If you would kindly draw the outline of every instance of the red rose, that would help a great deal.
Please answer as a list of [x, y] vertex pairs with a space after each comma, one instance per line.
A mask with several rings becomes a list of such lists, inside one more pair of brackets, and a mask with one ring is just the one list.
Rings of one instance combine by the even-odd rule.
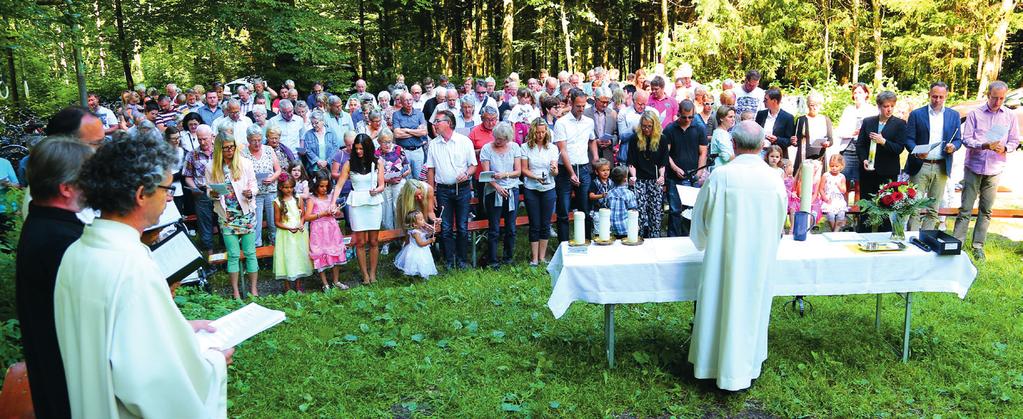
[[892, 188], [896, 186], [896, 183], [894, 182], [889, 182], [891, 183], [886, 184], [880, 189], [885, 190]]
[[917, 193], [915, 189], [914, 188], [910, 188], [907, 190], [907, 194], [910, 199], [915, 199]]
[[880, 203], [885, 206], [889, 206], [889, 207], [893, 205], [895, 201], [893, 195], [885, 195], [880, 198]]
[[901, 192], [897, 192], [892, 193], [892, 196], [894, 200], [894, 202], [898, 202], [902, 201], [905, 197], [905, 195]]

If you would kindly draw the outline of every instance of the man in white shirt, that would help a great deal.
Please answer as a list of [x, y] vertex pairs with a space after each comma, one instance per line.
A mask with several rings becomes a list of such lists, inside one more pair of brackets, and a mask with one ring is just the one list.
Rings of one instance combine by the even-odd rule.
[[410, 92], [413, 100], [413, 108], [422, 111], [428, 98], [423, 95], [423, 90], [421, 86], [417, 83], [410, 88]]
[[565, 241], [569, 239], [569, 213], [572, 208], [588, 214], [589, 206], [589, 193], [592, 171], [591, 164], [596, 161], [596, 147], [591, 147], [591, 142], [595, 140], [593, 120], [583, 114], [587, 104], [587, 95], [580, 89], [574, 88], [569, 91], [571, 103], [571, 112], [558, 119], [554, 126], [552, 142], [559, 148], [560, 156], [558, 174], [555, 180], [558, 198], [556, 205], [558, 240]]
[[737, 119], [744, 112], [748, 111], [755, 113], [761, 110], [765, 109], [764, 101], [765, 91], [758, 87], [761, 77], [760, 73], [756, 70], [751, 70], [746, 73], [745, 79], [741, 87], [736, 92], [736, 99], [735, 108]]
[[241, 115], [246, 115], [251, 111], [254, 104], [253, 97], [251, 93], [247, 87], [243, 85], [236, 87], [236, 90], [241, 110]]
[[270, 124], [277, 125], [281, 130], [281, 143], [295, 152], [301, 146], [301, 134], [305, 124], [302, 117], [294, 114], [294, 104], [288, 99], [284, 99], [279, 102], [280, 113], [269, 121]]
[[[140, 239], [143, 230], [157, 222], [167, 203], [172, 200], [172, 172], [177, 156], [167, 143], [159, 139], [145, 136], [137, 139], [123, 139], [104, 145], [83, 166], [78, 183], [88, 203], [101, 211], [102, 216], [84, 230], [82, 237], [68, 248], [58, 270], [54, 293], [55, 321], [67, 383], [72, 416], [86, 418], [145, 417], [161, 418], [182, 417], [226, 417], [227, 389], [227, 369], [235, 349], [201, 348], [194, 334], [199, 330], [215, 331], [206, 321], [187, 322], [175, 304], [164, 275]], [[116, 173], [117, 179], [110, 178], [108, 173]]]
[[236, 142], [240, 144], [247, 144], [247, 139], [246, 132], [248, 128], [253, 123], [250, 119], [242, 114], [240, 101], [237, 99], [231, 99], [228, 104], [224, 109], [224, 115], [216, 120], [213, 125], [214, 135], [218, 135], [222, 131], [230, 129]]
[[629, 142], [634, 135], [643, 113], [648, 110], [657, 110], [647, 105], [650, 95], [647, 91], [639, 89], [633, 94], [633, 106], [627, 108], [617, 114], [617, 125], [618, 137], [620, 145], [619, 154], [619, 162], [623, 164], [627, 155]]
[[[465, 136], [454, 132], [455, 117], [451, 111], [444, 110], [437, 113], [433, 128], [438, 136], [429, 142], [426, 164], [427, 170], [427, 182], [434, 187], [437, 204], [441, 209], [441, 237], [447, 266], [450, 270], [455, 267], [464, 268], [467, 264], [469, 203], [472, 189], [470, 180], [478, 165], [472, 142]], [[457, 222], [457, 243], [452, 227]]]
[[89, 93], [87, 103], [90, 111], [92, 111], [100, 120], [102, 122], [104, 134], [108, 136], [115, 132], [120, 128], [118, 119], [112, 111], [100, 104], [100, 99], [96, 93]]
[[[910, 177], [910, 181], [917, 185], [917, 190], [936, 200], [928, 206], [922, 224], [919, 213], [909, 219], [910, 230], [923, 229], [934, 229], [939, 227], [938, 210], [945, 192], [945, 187], [952, 164], [953, 154], [963, 144], [958, 112], [944, 107], [948, 89], [946, 83], [938, 81], [931, 84], [929, 92], [929, 106], [925, 106], [912, 111], [907, 119], [906, 136], [907, 149], [910, 153], [905, 164], [905, 171]], [[931, 147], [927, 153], [912, 154], [915, 147], [926, 143]]]

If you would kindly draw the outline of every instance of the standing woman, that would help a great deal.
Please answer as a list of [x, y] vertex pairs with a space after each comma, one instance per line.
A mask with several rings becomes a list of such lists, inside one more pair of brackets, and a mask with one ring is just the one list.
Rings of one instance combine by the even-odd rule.
[[715, 113], [716, 126], [712, 135], [708, 155], [717, 155], [710, 169], [711, 171], [724, 165], [733, 159], [735, 155], [730, 130], [735, 124], [735, 109], [728, 105], [720, 105]]
[[268, 226], [268, 241], [271, 245], [275, 243], [275, 237], [276, 229], [273, 224], [275, 219], [273, 202], [277, 193], [277, 182], [280, 175], [283, 171], [275, 151], [272, 147], [263, 144], [264, 138], [263, 129], [254, 124], [249, 126], [246, 132], [248, 147], [241, 150], [241, 155], [251, 162], [258, 184], [258, 193], [256, 197], [256, 210], [254, 223], [255, 233], [255, 246], [259, 247], [263, 245], [262, 235], [264, 219]]
[[380, 133], [383, 128], [383, 123], [382, 125], [383, 117], [382, 112], [378, 110], [373, 110], [369, 112], [368, 116], [357, 124], [356, 132], [366, 134], [375, 141], [375, 144], [379, 144], [379, 138]]
[[171, 126], [164, 131], [163, 135], [165, 140], [172, 148], [177, 158], [177, 163], [172, 172], [173, 180], [172, 185], [173, 189], [173, 200], [176, 207], [180, 213], [184, 214], [185, 195], [183, 191], [182, 184], [183, 177], [182, 172], [185, 160], [185, 151], [181, 146], [181, 135], [178, 131], [177, 127]]
[[[864, 119], [856, 141], [856, 148], [859, 159], [858, 163], [860, 170], [860, 193], [863, 198], [868, 199], [877, 194], [881, 185], [897, 179], [901, 166], [900, 155], [905, 148], [906, 122], [893, 115], [897, 100], [897, 96], [893, 92], [885, 91], [877, 95], [876, 100], [878, 111], [878, 116]], [[870, 144], [875, 144], [876, 149], [872, 169], [868, 164]], [[857, 229], [860, 233], [868, 230], [867, 223], [861, 222]], [[884, 222], [880, 230], [887, 231], [891, 228], [889, 222]]]
[[[491, 268], [496, 268], [502, 264], [512, 264], [515, 240], [516, 216], [518, 205], [520, 167], [522, 154], [519, 145], [514, 142], [515, 132], [511, 123], [506, 121], [499, 124], [493, 131], [494, 141], [484, 145], [480, 152], [481, 172], [494, 171], [493, 180], [485, 185], [483, 194], [489, 221], [488, 228], [489, 264]], [[497, 250], [498, 239], [503, 235], [503, 256], [499, 261]], [[500, 219], [504, 220], [504, 228], [500, 227]]]
[[663, 203], [665, 160], [667, 156], [667, 142], [661, 142], [661, 125], [657, 111], [653, 110], [646, 110], [641, 116], [638, 130], [630, 142], [628, 158], [628, 165], [630, 177], [630, 184], [634, 186], [639, 206], [639, 236], [646, 238], [656, 238], [660, 236], [664, 208]]
[[[376, 273], [379, 255], [378, 236], [382, 221], [384, 180], [384, 161], [375, 156], [373, 141], [367, 134], [356, 135], [351, 157], [342, 169], [338, 183], [343, 184], [351, 176], [352, 190], [349, 194], [347, 203], [351, 217], [350, 224], [355, 237], [356, 252], [363, 278], [362, 284], [366, 285], [376, 281]], [[369, 245], [369, 265], [367, 268], [366, 249]]]
[[330, 171], [330, 161], [335, 154], [341, 147], [341, 139], [337, 138], [333, 131], [325, 129], [325, 116], [321, 111], [316, 111], [309, 116], [312, 124], [312, 128], [303, 134], [302, 143], [305, 152], [298, 153], [303, 156], [304, 163], [307, 173], [312, 174], [316, 174], [321, 171]]
[[400, 228], [405, 219], [395, 217], [395, 203], [407, 177], [410, 173], [410, 167], [402, 149], [394, 143], [393, 135], [390, 130], [385, 129], [381, 133], [379, 140], [380, 147], [376, 153], [377, 157], [383, 160], [385, 187], [383, 195], [384, 200], [382, 222], [382, 228], [386, 230]]
[[859, 180], [862, 167], [858, 158], [856, 147], [856, 141], [864, 119], [878, 115], [878, 108], [869, 103], [870, 89], [865, 83], [857, 83], [852, 86], [852, 93], [853, 104], [846, 107], [843, 111], [836, 132], [839, 142], [833, 143], [826, 153], [826, 158], [830, 158], [830, 155], [841, 153], [845, 159], [845, 168], [843, 172], [847, 182], [848, 190], [857, 190], [856, 196], [859, 200]]
[[214, 145], [212, 161], [206, 170], [206, 177], [209, 184], [225, 184], [229, 194], [221, 195], [211, 188], [207, 192], [210, 198], [214, 200], [214, 211], [219, 215], [219, 225], [227, 252], [227, 270], [235, 299], [241, 299], [238, 286], [240, 269], [240, 254], [245, 253], [245, 270], [248, 275], [251, 295], [257, 296], [258, 261], [256, 257], [255, 246], [254, 221], [256, 208], [255, 197], [259, 191], [252, 165], [248, 160], [239, 156], [234, 138], [229, 131], [222, 131], [217, 135]]
[[198, 127], [203, 124], [201, 116], [195, 112], [190, 112], [184, 116], [181, 125], [186, 129], [180, 132], [181, 136], [180, 140], [181, 146], [184, 150], [186, 152], [190, 153], [199, 149], [200, 145], [200, 141], [197, 134]]
[[524, 196], [529, 222], [529, 238], [531, 253], [530, 265], [535, 266], [542, 260], [546, 262], [547, 243], [556, 201], [555, 178], [558, 174], [558, 161], [561, 153], [551, 142], [552, 137], [546, 121], [542, 118], [537, 118], [532, 121], [523, 150], [522, 174], [525, 180], [524, 187]]
[[[824, 98], [819, 92], [813, 91], [807, 95], [807, 103], [808, 111], [806, 115], [799, 117], [796, 121], [796, 134], [792, 142], [796, 147], [796, 155], [794, 163], [794, 171], [797, 172], [804, 159], [817, 162], [815, 166], [814, 177], [818, 178], [823, 175], [824, 162], [826, 151], [834, 142], [832, 124], [831, 120], [825, 115], [820, 112], [823, 105]], [[822, 139], [818, 147], [813, 144]]]

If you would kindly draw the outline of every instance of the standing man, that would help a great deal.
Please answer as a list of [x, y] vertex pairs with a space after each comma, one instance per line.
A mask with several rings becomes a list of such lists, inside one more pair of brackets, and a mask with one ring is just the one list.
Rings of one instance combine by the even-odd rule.
[[783, 159], [788, 157], [788, 148], [791, 144], [792, 138], [795, 134], [795, 121], [793, 115], [782, 109], [781, 108], [782, 92], [777, 88], [769, 88], [764, 96], [763, 103], [766, 109], [757, 112], [755, 119], [756, 123], [764, 128], [766, 142], [764, 144], [765, 148], [769, 145], [778, 145], [782, 150]]
[[[433, 115], [439, 104], [445, 102], [447, 93], [447, 89], [443, 86], [437, 86], [434, 90], [435, 96], [430, 98], [425, 102], [422, 110], [421, 111], [423, 115]], [[435, 137], [432, 126], [432, 124], [427, 118], [426, 124], [429, 138], [433, 138]]]
[[241, 114], [244, 115], [248, 114], [252, 109], [255, 103], [254, 98], [246, 85], [241, 85], [236, 88], [237, 98], [239, 101], [241, 109]]
[[678, 103], [675, 98], [668, 95], [665, 89], [665, 81], [663, 77], [659, 76], [655, 76], [650, 84], [651, 93], [648, 105], [656, 110], [661, 118], [662, 128], [665, 128], [674, 121], [678, 111]]
[[758, 87], [761, 77], [760, 73], [756, 70], [751, 70], [746, 73], [745, 78], [743, 83], [738, 91], [734, 91], [736, 97], [735, 106], [737, 119], [744, 112], [751, 112], [755, 113], [764, 109], [764, 101], [765, 91]]
[[987, 92], [988, 100], [984, 106], [969, 113], [963, 126], [963, 135], [962, 142], [967, 148], [963, 184], [962, 203], [954, 227], [954, 236], [965, 243], [966, 234], [975, 203], [979, 196], [979, 212], [972, 238], [972, 246], [975, 259], [983, 261], [985, 257], [983, 248], [1001, 174], [1006, 162], [1006, 154], [1015, 151], [1020, 142], [1018, 123], [1016, 117], [1003, 105], [1009, 88], [1004, 81], [995, 81], [990, 84]]
[[206, 176], [207, 168], [212, 162], [213, 143], [214, 137], [212, 129], [205, 124], [199, 126], [196, 131], [196, 135], [199, 141], [199, 148], [185, 154], [185, 161], [182, 171], [187, 189], [193, 196], [197, 221], [197, 228], [201, 249], [210, 254], [213, 247], [213, 230], [216, 220], [213, 208], [213, 202], [207, 193], [207, 181]]
[[54, 299], [56, 330], [64, 365], [72, 416], [86, 418], [178, 416], [183, 417], [226, 417], [227, 371], [234, 349], [201, 348], [194, 335], [197, 330], [215, 331], [207, 322], [187, 322], [176, 306], [161, 270], [140, 238], [142, 231], [157, 222], [172, 197], [172, 171], [176, 164], [176, 154], [165, 141], [147, 136], [117, 140], [100, 148], [82, 167], [78, 182], [87, 202], [102, 213], [66, 251], [58, 270]]
[[[475, 172], [478, 164], [471, 141], [463, 135], [454, 132], [454, 113], [445, 110], [439, 113], [434, 123], [438, 136], [431, 141], [428, 150], [428, 156], [425, 164], [427, 168], [427, 181], [436, 191], [437, 205], [441, 207], [441, 239], [448, 269], [466, 267], [468, 243], [468, 220], [470, 208], [471, 182], [469, 181]], [[457, 243], [452, 227], [457, 222]]]
[[422, 111], [428, 99], [429, 98], [424, 97], [422, 87], [417, 83], [410, 88], [410, 92], [412, 96], [413, 100], [413, 108]]
[[109, 109], [101, 105], [99, 95], [89, 92], [87, 102], [89, 110], [102, 122], [104, 134], [108, 136], [114, 133], [120, 128], [118, 120], [114, 113]]
[[281, 130], [281, 143], [290, 149], [297, 152], [301, 146], [301, 136], [305, 123], [304, 119], [300, 116], [294, 114], [294, 105], [292, 101], [288, 99], [282, 99], [279, 103], [279, 107], [280, 113], [269, 121], [270, 124], [278, 126]]
[[[913, 110], [908, 117], [906, 132], [906, 148], [910, 153], [905, 165], [905, 171], [910, 177], [911, 182], [917, 185], [918, 189], [936, 200], [927, 208], [922, 222], [919, 214], [914, 214], [909, 221], [909, 229], [914, 230], [929, 230], [936, 229], [938, 225], [938, 210], [943, 198], [945, 186], [952, 166], [953, 154], [961, 145], [959, 113], [944, 106], [947, 96], [947, 86], [944, 82], [938, 81], [931, 84], [929, 92], [929, 105]], [[912, 154], [915, 146], [928, 144], [930, 148], [926, 153]]]
[[233, 137], [238, 144], [247, 144], [247, 129], [253, 123], [250, 119], [242, 114], [239, 99], [230, 99], [224, 111], [224, 115], [213, 122], [214, 137], [222, 131], [231, 130]]
[[328, 98], [328, 112], [325, 118], [326, 127], [327, 131], [333, 132], [336, 139], [343, 139], [346, 132], [355, 130], [355, 125], [350, 115], [343, 110], [343, 102], [341, 98], [331, 94]]
[[313, 84], [311, 93], [307, 96], [306, 101], [309, 109], [316, 109], [317, 102], [317, 98], [320, 94], [324, 92], [323, 82], [318, 81]]
[[668, 143], [668, 154], [666, 176], [667, 191], [669, 204], [668, 237], [688, 236], [690, 231], [690, 223], [681, 216], [684, 209], [676, 186], [681, 185], [696, 187], [703, 170], [696, 172], [697, 168], [705, 165], [707, 156], [708, 140], [703, 126], [693, 123], [695, 115], [695, 104], [689, 100], [684, 100], [680, 105], [678, 119], [663, 131], [662, 140]]
[[211, 90], [211, 91], [206, 92], [206, 105], [201, 107], [197, 111], [202, 118], [205, 125], [212, 125], [216, 119], [223, 116], [223, 111], [219, 106], [220, 99], [216, 91]]
[[606, 87], [594, 88], [594, 101], [593, 106], [588, 108], [584, 111], [584, 115], [594, 120], [594, 137], [596, 140], [590, 145], [597, 149], [590, 152], [602, 158], [613, 161], [615, 147], [619, 141], [617, 126], [617, 112], [609, 105], [611, 102], [611, 91]]
[[752, 379], [759, 377], [763, 361], [767, 359], [767, 341], [772, 295], [768, 274], [775, 266], [777, 250], [786, 214], [786, 193], [781, 177], [758, 156], [764, 136], [762, 128], [751, 121], [743, 121], [731, 132], [736, 156], [730, 163], [713, 171], [704, 187], [700, 190], [693, 212], [691, 237], [696, 248], [704, 252], [689, 358], [697, 379], [715, 379], [718, 387], [724, 390], [735, 391], [750, 387]]
[[[400, 110], [392, 114], [392, 124], [396, 143], [404, 150], [411, 169], [410, 178], [419, 180], [424, 163], [427, 159], [426, 147], [428, 141], [426, 124], [426, 120], [422, 111], [414, 109], [411, 96], [408, 92], [402, 92], [399, 96], [399, 102]], [[454, 129], [454, 119], [451, 118], [451, 128]]]
[[66, 249], [83, 234], [84, 223], [75, 216], [83, 207], [81, 192], [76, 182], [82, 163], [93, 154], [92, 148], [77, 139], [68, 137], [49, 137], [33, 148], [27, 174], [34, 197], [28, 208], [28, 215], [24, 222], [18, 244], [15, 275], [17, 312], [21, 329], [22, 351], [25, 358], [35, 416], [41, 418], [62, 418], [71, 417], [67, 385], [54, 322], [54, 291], [58, 269]]
[[595, 139], [593, 120], [583, 114], [587, 103], [587, 96], [582, 90], [573, 88], [569, 92], [571, 112], [557, 119], [553, 131], [552, 141], [558, 147], [560, 155], [558, 173], [555, 181], [557, 192], [556, 212], [557, 216], [557, 233], [560, 241], [567, 241], [569, 237], [569, 213], [573, 208], [588, 214], [589, 208], [589, 194], [592, 172], [591, 164], [596, 161], [595, 147], [591, 147], [591, 142]]

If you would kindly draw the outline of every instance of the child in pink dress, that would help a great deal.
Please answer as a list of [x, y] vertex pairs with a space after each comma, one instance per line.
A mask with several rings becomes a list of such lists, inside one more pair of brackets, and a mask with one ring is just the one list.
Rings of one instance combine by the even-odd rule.
[[342, 185], [335, 185], [334, 190], [328, 194], [329, 184], [329, 178], [323, 177], [315, 180], [312, 195], [306, 203], [304, 219], [310, 223], [309, 232], [309, 256], [313, 263], [313, 267], [319, 274], [324, 291], [331, 289], [326, 280], [325, 270], [332, 269], [332, 281], [335, 288], [348, 289], [347, 285], [339, 281], [339, 267], [346, 262], [344, 240], [336, 219], [340, 212], [340, 208], [335, 204]]

